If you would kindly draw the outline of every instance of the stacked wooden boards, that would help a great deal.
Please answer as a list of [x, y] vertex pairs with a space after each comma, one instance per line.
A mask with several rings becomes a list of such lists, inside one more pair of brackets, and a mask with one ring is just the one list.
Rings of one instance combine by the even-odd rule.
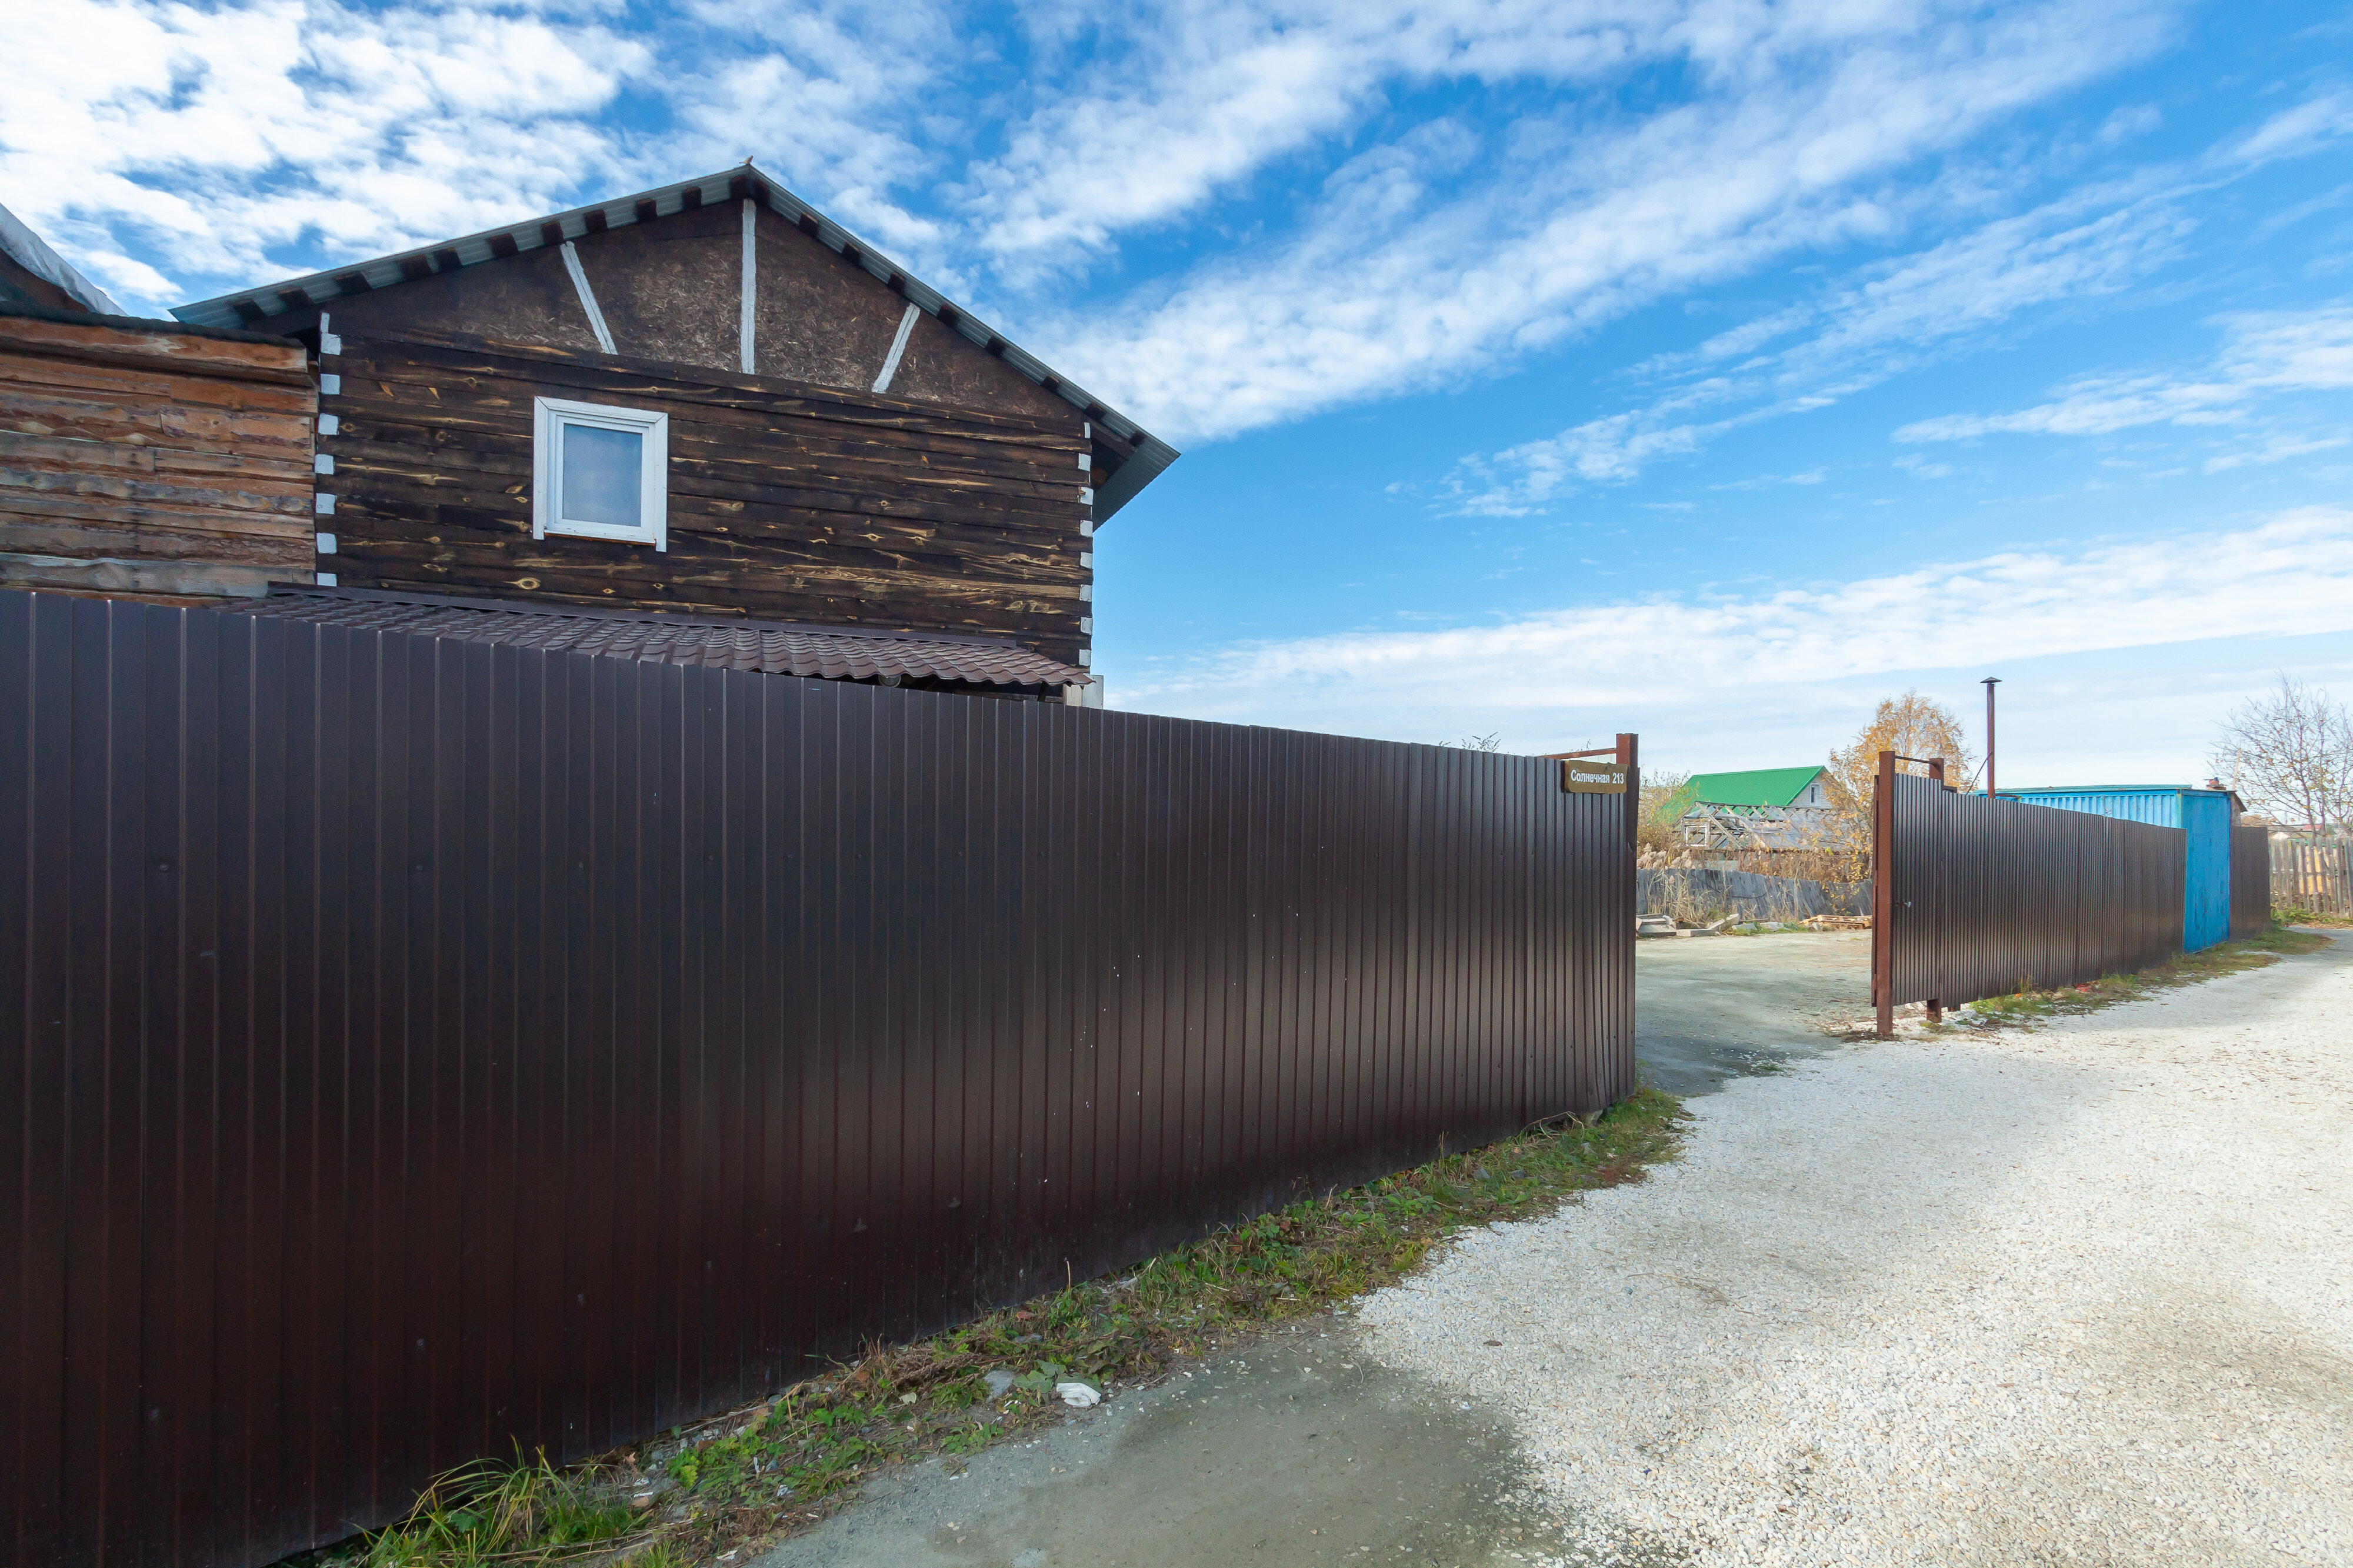
[[316, 395], [301, 345], [253, 334], [19, 306], [0, 308], [0, 585], [184, 602], [262, 594], [269, 582], [310, 582], [314, 569], [312, 479]]
[[[344, 336], [320, 366], [337, 379], [320, 405], [335, 426], [319, 444], [332, 459], [332, 559], [341, 585], [1008, 637], [1068, 664], [1085, 663], [1092, 570], [1084, 419], [944, 405], [683, 364], [418, 332], [396, 338]], [[533, 538], [533, 406], [538, 396], [668, 414], [668, 549], [578, 537]]]

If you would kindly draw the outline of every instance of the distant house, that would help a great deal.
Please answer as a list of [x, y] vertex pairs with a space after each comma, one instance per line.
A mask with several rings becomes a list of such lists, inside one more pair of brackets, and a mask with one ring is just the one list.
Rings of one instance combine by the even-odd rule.
[[252, 609], [364, 625], [429, 625], [439, 635], [997, 695], [1100, 703], [1092, 666], [1093, 531], [1176, 458], [1175, 450], [749, 165], [734, 170], [178, 308], [184, 321], [297, 339], [312, 352], [317, 380], [316, 584]]
[[1696, 774], [1686, 784], [1679, 822], [1682, 842], [1693, 847], [1724, 851], [1795, 849], [1813, 847], [1818, 841], [1817, 828], [1831, 805], [1823, 766], [1816, 765]]

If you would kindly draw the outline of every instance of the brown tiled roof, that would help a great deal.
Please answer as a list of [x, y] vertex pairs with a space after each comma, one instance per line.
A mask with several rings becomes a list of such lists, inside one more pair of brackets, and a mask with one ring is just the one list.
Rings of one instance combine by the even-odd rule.
[[496, 600], [440, 598], [352, 589], [275, 587], [268, 596], [220, 607], [232, 613], [275, 616], [322, 624], [676, 664], [828, 679], [865, 680], [883, 677], [996, 685], [1042, 686], [1087, 684], [1089, 674], [1008, 642], [939, 635], [702, 619], [660, 614], [596, 610]]

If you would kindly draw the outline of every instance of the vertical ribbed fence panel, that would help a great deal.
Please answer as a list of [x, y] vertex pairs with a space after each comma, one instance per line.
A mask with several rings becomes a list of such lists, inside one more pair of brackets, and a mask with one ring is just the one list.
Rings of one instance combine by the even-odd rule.
[[1234, 1217], [1618, 1099], [1632, 1089], [1632, 871], [1628, 796], [1564, 794], [1550, 761], [427, 639], [212, 613], [0, 593], [0, 1070], [14, 1091], [0, 1142], [17, 1195], [0, 1225], [0, 1538], [24, 1564], [253, 1564], [392, 1518], [434, 1472], [517, 1447], [578, 1458], [758, 1395], [868, 1337], [905, 1335], [1121, 1264]]
[[2162, 963], [2182, 952], [2184, 831], [1957, 792], [1926, 777], [1897, 773], [1874, 853], [1887, 864], [1889, 890], [1873, 911], [1874, 973], [1890, 975], [1883, 1005], [1930, 1001], [1948, 1007], [2030, 987], [2052, 988]]
[[2234, 826], [2232, 830], [2230, 889], [2230, 934], [2233, 940], [2244, 939], [2269, 929], [2272, 910], [2271, 848], [2268, 827], [2258, 826]]

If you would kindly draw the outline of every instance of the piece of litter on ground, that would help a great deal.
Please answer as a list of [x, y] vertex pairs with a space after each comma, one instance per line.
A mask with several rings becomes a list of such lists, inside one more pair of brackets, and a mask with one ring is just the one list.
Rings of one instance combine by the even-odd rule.
[[1001, 1397], [1016, 1384], [1016, 1374], [1006, 1369], [989, 1369], [984, 1375], [991, 1401]]
[[1089, 1408], [1100, 1404], [1102, 1396], [1100, 1391], [1086, 1383], [1074, 1381], [1066, 1381], [1055, 1384], [1055, 1392], [1062, 1400], [1065, 1405], [1076, 1408]]

